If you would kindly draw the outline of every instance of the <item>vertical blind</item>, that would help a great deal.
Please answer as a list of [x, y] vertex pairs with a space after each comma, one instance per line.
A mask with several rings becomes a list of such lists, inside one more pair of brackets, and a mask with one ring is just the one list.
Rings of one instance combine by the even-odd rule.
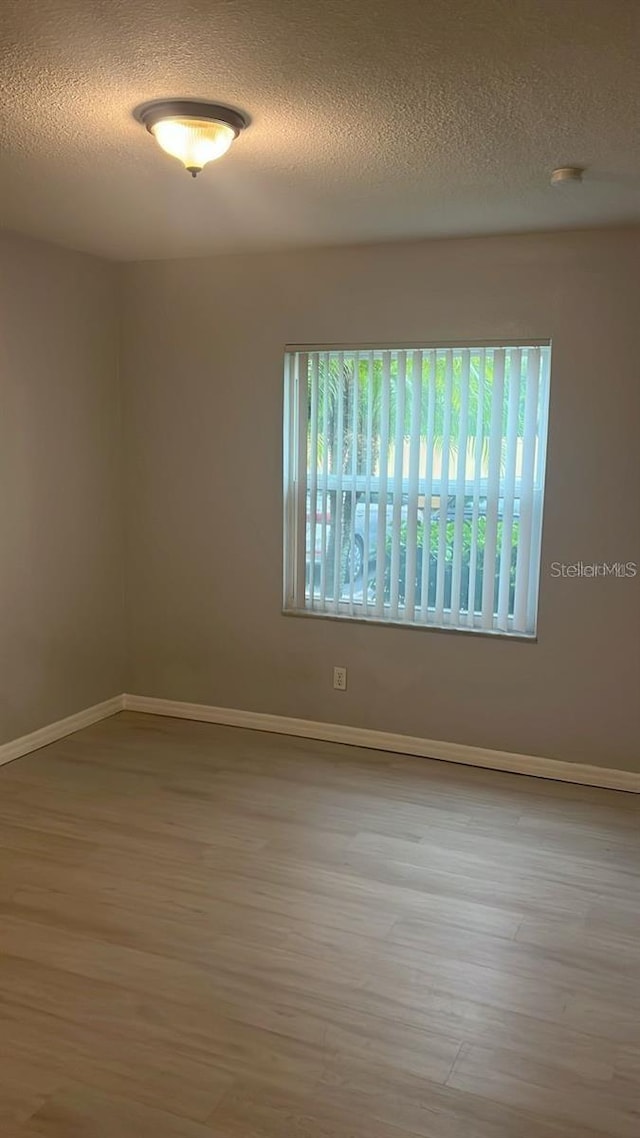
[[284, 549], [286, 610], [388, 622], [534, 635], [536, 627], [549, 392], [550, 346], [546, 343], [499, 346], [290, 349], [285, 357], [285, 422]]

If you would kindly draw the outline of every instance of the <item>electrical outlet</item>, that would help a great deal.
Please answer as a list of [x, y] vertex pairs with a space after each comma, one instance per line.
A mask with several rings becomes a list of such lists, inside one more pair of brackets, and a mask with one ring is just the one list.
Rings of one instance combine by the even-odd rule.
[[347, 667], [339, 667], [337, 666], [333, 668], [333, 687], [335, 690], [343, 692], [347, 690]]

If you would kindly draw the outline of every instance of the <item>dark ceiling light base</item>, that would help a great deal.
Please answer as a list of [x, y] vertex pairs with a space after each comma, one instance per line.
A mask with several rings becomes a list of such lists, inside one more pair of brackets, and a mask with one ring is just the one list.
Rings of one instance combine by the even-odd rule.
[[159, 122], [165, 119], [199, 119], [207, 122], [222, 123], [232, 128], [236, 138], [249, 124], [248, 116], [230, 107], [205, 101], [182, 99], [172, 99], [168, 100], [155, 100], [142, 104], [134, 110], [134, 117], [150, 131]]

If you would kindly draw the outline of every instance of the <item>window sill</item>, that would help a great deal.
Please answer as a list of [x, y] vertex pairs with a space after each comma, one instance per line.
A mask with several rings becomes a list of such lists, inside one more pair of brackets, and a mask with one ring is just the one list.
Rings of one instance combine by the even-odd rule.
[[532, 644], [538, 641], [537, 633], [526, 633], [468, 627], [464, 628], [453, 626], [410, 623], [400, 620], [380, 619], [371, 616], [361, 617], [343, 613], [327, 613], [304, 609], [305, 610], [283, 607], [282, 616], [331, 621], [378, 627], [384, 627], [419, 632], [479, 637], [522, 642]]

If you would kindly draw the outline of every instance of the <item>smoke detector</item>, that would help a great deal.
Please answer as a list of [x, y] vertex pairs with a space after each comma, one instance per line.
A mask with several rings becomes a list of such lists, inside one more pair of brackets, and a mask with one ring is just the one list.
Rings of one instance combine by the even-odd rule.
[[559, 167], [552, 171], [550, 181], [552, 185], [564, 185], [570, 183], [578, 183], [582, 182], [584, 172], [584, 168], [574, 166]]

